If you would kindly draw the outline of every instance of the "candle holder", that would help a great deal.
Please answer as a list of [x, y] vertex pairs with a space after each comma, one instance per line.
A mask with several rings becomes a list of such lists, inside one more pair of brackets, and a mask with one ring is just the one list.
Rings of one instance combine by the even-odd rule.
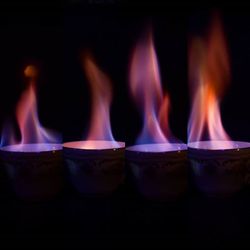
[[62, 146], [59, 144], [54, 144], [40, 143], [38, 144], [25, 144], [5, 146], [0, 148], [0, 154], [9, 180], [13, 190], [19, 198], [32, 201], [36, 201], [47, 200], [55, 196], [61, 190], [62, 184]]
[[137, 145], [126, 148], [126, 157], [128, 165], [132, 173], [135, 184], [139, 192], [145, 197], [149, 199], [162, 201], [175, 199], [184, 194], [187, 188], [187, 168], [188, 164], [187, 157], [187, 147], [185, 144], [173, 143], [164, 143], [162, 144], [147, 144]]
[[63, 149], [64, 157], [70, 181], [76, 190], [82, 194], [88, 196], [104, 196], [110, 194], [117, 189], [124, 179], [124, 159], [125, 143], [112, 141], [82, 141], [68, 142], [63, 144]]
[[[188, 155], [191, 162], [194, 181], [199, 190], [209, 196], [220, 197], [225, 197], [233, 195], [242, 189], [246, 181], [247, 164], [250, 162], [250, 143], [234, 141], [230, 142], [220, 141], [201, 141], [199, 142], [193, 142], [188, 144]], [[230, 146], [225, 147], [225, 143]]]

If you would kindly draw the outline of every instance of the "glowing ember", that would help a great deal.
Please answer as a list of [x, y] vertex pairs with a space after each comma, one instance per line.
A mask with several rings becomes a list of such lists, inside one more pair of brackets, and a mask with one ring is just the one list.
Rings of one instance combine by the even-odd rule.
[[21, 141], [19, 142], [15, 139], [14, 132], [11, 127], [6, 125], [3, 130], [2, 141], [2, 145], [8, 142], [8, 144], [19, 144], [42, 143], [55, 143], [59, 141], [59, 137], [56, 133], [42, 127], [40, 123], [38, 118], [37, 105], [36, 92], [35, 94], [36, 86], [36, 81], [38, 74], [38, 70], [32, 65], [30, 65], [25, 68], [24, 73], [28, 80], [28, 87], [23, 93], [17, 105], [16, 114], [18, 124], [20, 129], [21, 137]]
[[[190, 81], [192, 89], [192, 109], [189, 121], [188, 130], [188, 141], [191, 142], [205, 140], [222, 141], [224, 142], [218, 144], [224, 148], [234, 147], [223, 127], [219, 107], [219, 102], [226, 85], [229, 81], [230, 76], [229, 73], [229, 61], [227, 53], [225, 41], [222, 30], [222, 26], [217, 16], [215, 16], [207, 39], [197, 39], [192, 41], [190, 52]], [[212, 147], [218, 148], [216, 145]]]
[[156, 53], [154, 47], [151, 31], [147, 36], [136, 45], [132, 58], [130, 70], [130, 88], [133, 98], [143, 114], [143, 129], [137, 140], [137, 144], [148, 143], [163, 143], [168, 142], [171, 134], [168, 123], [168, 119], [169, 99], [167, 94], [163, 99], [160, 76]]
[[84, 58], [84, 67], [90, 84], [92, 96], [92, 110], [91, 114], [90, 125], [88, 134], [87, 139], [90, 149], [91, 147], [91, 141], [94, 143], [93, 148], [95, 144], [94, 141], [97, 140], [101, 140], [112, 141], [114, 145], [119, 145], [115, 141], [112, 134], [110, 120], [110, 107], [112, 99], [112, 91], [111, 82], [107, 76], [98, 68], [93, 59], [88, 53]]

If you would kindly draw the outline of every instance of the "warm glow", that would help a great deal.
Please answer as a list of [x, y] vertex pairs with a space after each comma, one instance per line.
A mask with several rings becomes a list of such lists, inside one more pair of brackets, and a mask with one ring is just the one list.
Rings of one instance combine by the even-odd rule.
[[59, 141], [58, 135], [51, 131], [47, 129], [43, 128], [39, 121], [38, 116], [37, 107], [36, 90], [35, 92], [36, 86], [36, 80], [38, 75], [38, 71], [35, 66], [30, 65], [25, 68], [24, 73], [25, 77], [27, 77], [28, 81], [28, 86], [21, 96], [16, 109], [16, 114], [17, 120], [21, 135], [21, 141], [17, 141], [15, 138], [13, 129], [7, 123], [4, 128], [2, 134], [3, 139], [2, 142], [2, 146], [8, 144], [17, 144], [40, 143], [50, 143]]
[[151, 32], [136, 45], [133, 53], [130, 70], [130, 89], [133, 97], [138, 107], [140, 108], [143, 115], [143, 129], [137, 140], [137, 144], [148, 143], [161, 143], [168, 142], [169, 136], [168, 117], [169, 99], [167, 95], [163, 98], [163, 93], [162, 89], [158, 63]]
[[38, 74], [38, 69], [33, 65], [28, 65], [25, 69], [24, 71], [24, 75], [27, 77], [33, 79], [31, 80], [35, 80], [37, 78]]
[[217, 16], [215, 16], [213, 20], [209, 34], [207, 39], [197, 39], [192, 41], [190, 52], [189, 62], [190, 72], [190, 81], [192, 93], [192, 109], [189, 121], [188, 132], [189, 142], [199, 141], [203, 140], [224, 141], [230, 144], [230, 139], [223, 127], [221, 117], [219, 106], [219, 102], [225, 88], [229, 81], [230, 75], [229, 60], [226, 48], [225, 40], [223, 34], [222, 26]]
[[110, 118], [110, 107], [112, 99], [112, 89], [111, 82], [107, 76], [101, 71], [95, 63], [92, 57], [88, 53], [84, 58], [84, 68], [90, 85], [92, 97], [91, 116], [90, 120], [88, 136], [87, 137], [87, 141], [101, 140], [114, 141], [111, 129]]

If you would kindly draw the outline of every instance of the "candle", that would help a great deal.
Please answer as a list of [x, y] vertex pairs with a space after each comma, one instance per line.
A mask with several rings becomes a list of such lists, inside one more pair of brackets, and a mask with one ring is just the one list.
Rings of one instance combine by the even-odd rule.
[[197, 38], [192, 41], [190, 52], [190, 81], [192, 89], [192, 109], [189, 121], [188, 132], [188, 154], [191, 161], [194, 181], [198, 189], [209, 196], [229, 196], [235, 194], [242, 188], [245, 183], [247, 163], [250, 156], [250, 143], [244, 142], [232, 141], [224, 129], [220, 112], [219, 103], [230, 77], [230, 69], [225, 40], [223, 33], [222, 24], [216, 14], [212, 20], [210, 29], [207, 38]]
[[88, 134], [86, 140], [82, 141], [67, 142], [63, 144], [64, 157], [68, 172], [69, 179], [75, 189], [82, 194], [89, 196], [101, 196], [110, 194], [117, 189], [119, 185], [123, 182], [124, 176], [124, 159], [125, 143], [115, 141], [112, 134], [110, 120], [110, 106], [112, 98], [112, 87], [111, 82], [107, 76], [99, 68], [90, 54], [85, 54], [84, 61], [84, 68], [90, 85], [92, 96], [92, 109]]
[[132, 96], [135, 102], [140, 110], [143, 117], [143, 127], [141, 132], [136, 141], [136, 145], [126, 148], [126, 157], [135, 185], [140, 193], [146, 198], [165, 201], [163, 200], [175, 199], [180, 196], [186, 191], [187, 185], [187, 149], [186, 145], [182, 143], [178, 143], [178, 140], [174, 138], [169, 128], [168, 117], [170, 103], [170, 99], [168, 93], [163, 93], [161, 85], [160, 75], [156, 53], [154, 48], [152, 32], [148, 32], [137, 44], [133, 52], [130, 69], [130, 79], [129, 84]]
[[36, 92], [36, 82], [38, 71], [36, 67], [32, 65], [30, 65], [25, 68], [24, 73], [28, 80], [28, 87], [23, 93], [17, 105], [16, 114], [21, 136], [21, 140], [19, 141], [15, 139], [15, 132], [12, 130], [10, 124], [6, 125], [2, 132], [2, 146], [0, 149], [0, 153], [9, 179], [12, 187], [17, 196], [21, 198], [35, 201], [49, 199], [56, 195], [62, 187], [62, 148], [59, 137], [56, 133], [42, 127], [38, 118]]

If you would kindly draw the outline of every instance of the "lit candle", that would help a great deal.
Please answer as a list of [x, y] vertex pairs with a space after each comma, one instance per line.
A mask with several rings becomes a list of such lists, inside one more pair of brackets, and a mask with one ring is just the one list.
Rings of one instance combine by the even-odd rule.
[[130, 87], [131, 93], [137, 105], [140, 109], [143, 116], [143, 128], [137, 140], [137, 145], [126, 148], [126, 157], [135, 181], [135, 183], [140, 193], [147, 198], [161, 200], [175, 199], [184, 193], [187, 187], [187, 146], [177, 140], [173, 137], [169, 127], [168, 118], [169, 104], [170, 102], [168, 94], [163, 95], [156, 53], [154, 48], [152, 34], [148, 33], [137, 45], [133, 53], [130, 70]]
[[107, 76], [99, 69], [90, 55], [86, 55], [84, 59], [84, 67], [90, 84], [92, 95], [92, 108], [89, 132], [86, 140], [82, 141], [68, 142], [63, 144], [64, 157], [68, 171], [69, 179], [76, 190], [85, 195], [97, 196], [110, 194], [123, 182], [124, 176], [124, 159], [125, 143], [115, 141], [112, 134], [110, 120], [110, 107], [112, 96], [111, 83]]
[[188, 134], [189, 132], [189, 156], [192, 165], [194, 180], [199, 190], [210, 196], [228, 196], [237, 192], [243, 187], [245, 180], [246, 165], [250, 156], [250, 143], [242, 142], [232, 141], [224, 129], [222, 123], [219, 105], [219, 101], [229, 79], [229, 61], [226, 49], [225, 39], [223, 35], [222, 26], [217, 16], [215, 16], [207, 39], [197, 39], [193, 41], [190, 52], [190, 81], [192, 89], [192, 109], [189, 121]]
[[[16, 194], [22, 198], [32, 200], [38, 200], [49, 199], [58, 193], [62, 185], [62, 146], [58, 143], [60, 140], [57, 134], [42, 127], [38, 119], [36, 95], [35, 91], [37, 75], [38, 71], [34, 66], [30, 65], [26, 67], [24, 72], [26, 77], [30, 80], [28, 82], [28, 87], [23, 93], [18, 103], [16, 112], [17, 116], [17, 119], [21, 134], [21, 141], [15, 140], [14, 131], [7, 127], [3, 130], [2, 137], [3, 139], [0, 151], [9, 179]], [[5, 146], [6, 142], [11, 145]]]

